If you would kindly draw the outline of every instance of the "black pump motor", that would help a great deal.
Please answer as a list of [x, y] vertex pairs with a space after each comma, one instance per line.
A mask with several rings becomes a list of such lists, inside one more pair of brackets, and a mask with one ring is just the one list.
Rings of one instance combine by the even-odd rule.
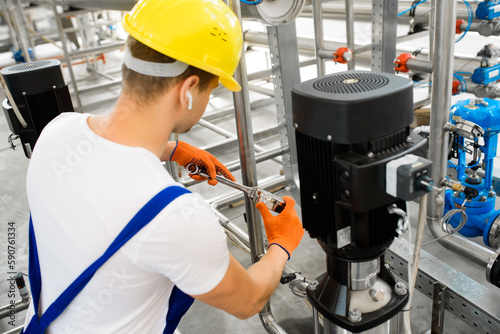
[[[405, 202], [386, 193], [386, 164], [407, 154], [424, 155], [425, 140], [413, 134], [409, 127], [413, 120], [413, 86], [411, 80], [391, 74], [360, 71], [349, 71], [333, 74], [301, 83], [292, 89], [293, 120], [295, 129], [300, 185], [302, 220], [305, 228], [312, 238], [317, 238], [327, 256], [327, 273], [320, 278], [320, 284], [315, 292], [308, 290], [308, 298], [323, 316], [336, 325], [357, 333], [376, 327], [397, 313], [406, 304], [407, 296], [393, 294], [389, 302], [377, 310], [364, 314], [362, 320], [353, 322], [348, 319], [350, 291], [367, 290], [376, 281], [375, 276], [394, 288], [395, 281], [383, 265], [383, 255], [394, 239], [400, 217], [389, 212], [388, 207], [394, 205], [405, 210]], [[364, 268], [362, 272], [357, 268]]]
[[[24, 64], [20, 64], [6, 67], [1, 70], [6, 86], [12, 97], [13, 101], [9, 99], [5, 99], [2, 103], [3, 108], [10, 130], [20, 138], [26, 157], [31, 158], [31, 153], [40, 134], [44, 127], [54, 118], [63, 112], [70, 112], [74, 111], [68, 87], [63, 77], [60, 60], [42, 60]], [[21, 115], [17, 115], [12, 103], [15, 103]]]

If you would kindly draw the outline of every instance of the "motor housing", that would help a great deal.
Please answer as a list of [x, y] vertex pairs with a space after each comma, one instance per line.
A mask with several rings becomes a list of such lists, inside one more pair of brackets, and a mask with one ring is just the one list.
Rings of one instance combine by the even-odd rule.
[[[54, 118], [63, 112], [74, 112], [68, 87], [63, 77], [60, 60], [50, 59], [9, 66], [4, 68], [0, 71], [3, 77], [8, 90], [12, 96], [13, 102], [6, 99], [1, 103], [10, 129], [16, 135], [18, 135], [22, 143], [26, 157], [31, 158], [31, 153], [40, 134], [44, 127]], [[21, 122], [16, 115], [12, 106], [12, 102], [16, 104], [22, 117], [27, 124], [24, 128]]]

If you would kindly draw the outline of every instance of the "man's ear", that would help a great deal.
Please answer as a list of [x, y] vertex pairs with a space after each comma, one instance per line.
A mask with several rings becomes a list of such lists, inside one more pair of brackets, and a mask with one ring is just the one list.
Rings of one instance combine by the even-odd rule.
[[192, 75], [185, 79], [182, 83], [180, 87], [179, 95], [181, 106], [186, 109], [191, 109], [188, 107], [192, 107], [193, 101], [196, 97], [195, 91], [198, 89], [198, 85], [200, 80], [198, 76]]

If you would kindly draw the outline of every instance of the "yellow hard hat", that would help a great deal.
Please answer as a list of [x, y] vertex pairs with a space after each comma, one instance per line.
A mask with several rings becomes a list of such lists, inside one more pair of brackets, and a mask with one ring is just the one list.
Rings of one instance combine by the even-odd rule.
[[226, 4], [219, 0], [142, 0], [137, 2], [132, 10], [124, 16], [122, 24], [124, 28], [132, 37], [151, 48], [170, 57], [203, 70], [219, 77], [220, 83], [232, 91], [239, 91], [241, 87], [233, 77], [241, 56], [243, 37], [240, 23], [235, 15]]

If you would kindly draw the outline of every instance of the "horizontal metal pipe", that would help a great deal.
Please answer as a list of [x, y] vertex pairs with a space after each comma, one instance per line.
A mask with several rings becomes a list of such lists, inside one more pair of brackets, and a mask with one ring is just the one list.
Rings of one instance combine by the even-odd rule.
[[[323, 18], [333, 18], [341, 20], [345, 20], [346, 14], [345, 6], [343, 2], [333, 2], [329, 1], [322, 4]], [[354, 10], [355, 20], [371, 21], [373, 5], [371, 1], [364, 1], [356, 0], [354, 3]], [[431, 10], [431, 6], [428, 2], [420, 4], [416, 7], [415, 18], [419, 22], [424, 22], [428, 19], [428, 15], [425, 15]], [[463, 2], [457, 3], [457, 18], [468, 19], [468, 13], [466, 5]], [[312, 17], [312, 6], [305, 6], [299, 17]], [[400, 13], [410, 8], [411, 2], [402, 2], [400, 1], [398, 5], [398, 10]], [[406, 24], [408, 22], [409, 12], [407, 12], [399, 17], [399, 21]], [[472, 2], [473, 8], [475, 11], [475, 6]]]
[[249, 84], [248, 86], [249, 90], [266, 95], [274, 97], [275, 95], [275, 91], [272, 89], [267, 88], [252, 84]]
[[482, 266], [486, 267], [489, 261], [489, 259], [494, 253], [494, 251], [465, 238], [455, 234], [451, 234], [444, 232], [441, 228], [441, 224], [434, 218], [427, 217], [429, 229], [433, 236], [438, 239], [440, 244], [457, 253]]
[[121, 85], [121, 80], [113, 80], [115, 81], [108, 82], [101, 84], [94, 85], [87, 87], [83, 88], [79, 88], [78, 91], [80, 94], [89, 93], [97, 91], [101, 91], [104, 89], [105, 89]]
[[433, 68], [433, 64], [432, 61], [413, 58], [411, 58], [407, 60], [406, 65], [407, 68], [413, 71], [419, 72], [432, 73]]
[[[214, 154], [218, 148], [218, 150], [225, 150], [236, 147], [238, 142], [238, 138], [235, 137], [231, 138], [227, 138], [218, 142], [200, 147], [202, 149], [210, 152]], [[255, 141], [265, 138], [267, 138], [278, 133], [278, 127], [272, 127], [270, 128], [264, 129], [254, 133], [253, 136]]]
[[[205, 114], [202, 119], [207, 121], [210, 122], [224, 117], [233, 116], [234, 114], [234, 108], [232, 107], [227, 107], [229, 108], [221, 109]], [[264, 98], [262, 99], [251, 102], [250, 106], [252, 110], [255, 109], [276, 103], [274, 98]]]
[[[236, 225], [220, 211], [221, 208], [226, 207], [230, 205], [238, 202], [243, 201], [244, 197], [243, 193], [239, 191], [235, 191], [227, 195], [208, 201], [211, 202], [211, 207], [214, 212], [218, 217], [220, 222], [223, 227], [237, 238], [244, 246], [248, 248], [248, 253], [250, 252], [250, 248], [249, 239], [248, 233], [244, 231]], [[268, 190], [278, 187], [284, 184], [285, 180], [284, 176], [280, 176], [261, 180], [259, 187], [263, 189]]]
[[71, 57], [69, 58], [75, 58], [85, 56], [91, 54], [96, 54], [103, 53], [116, 50], [121, 49], [125, 47], [125, 42], [118, 42], [112, 44], [97, 46], [99, 47], [94, 47], [70, 52], [69, 56]]
[[[476, 58], [467, 55], [455, 54], [454, 57], [454, 69], [464, 71], [471, 72], [478, 66], [470, 61]], [[362, 66], [369, 67], [371, 63], [371, 54], [366, 51], [371, 51], [371, 45], [356, 45], [356, 49], [354, 51], [354, 57], [356, 57], [356, 65], [359, 61]], [[264, 47], [268, 47], [267, 34], [262, 32], [252, 31], [247, 31], [245, 34], [245, 39], [246, 43], [257, 45]], [[298, 37], [298, 45], [299, 53], [307, 55], [314, 55], [314, 38]], [[321, 52], [321, 55], [327, 58], [331, 57], [333, 60], [333, 52], [341, 47], [345, 47], [345, 42], [328, 41], [324, 40], [324, 47]], [[415, 47], [398, 45], [397, 50], [397, 54], [406, 53], [411, 53], [415, 51]], [[423, 58], [428, 56], [429, 53], [428, 49], [423, 48], [419, 54]], [[402, 37], [398, 37], [398, 41], [406, 40], [406, 36]], [[332, 53], [330, 55], [326, 53]]]
[[22, 330], [24, 326], [20, 326], [16, 328], [15, 328], [3, 333], [4, 334], [16, 334], [21, 333]]
[[[216, 125], [203, 119], [198, 120], [198, 124], [211, 130], [227, 138], [237, 138], [236, 135], [231, 132], [224, 129], [223, 128]], [[267, 150], [256, 144], [254, 144], [254, 148], [256, 152], [262, 152]], [[281, 161], [279, 160], [275, 160], [276, 162], [281, 163]]]
[[0, 307], [0, 319], [6, 318], [10, 315], [12, 310], [16, 313], [18, 313], [25, 310], [29, 307], [30, 302], [30, 298], [26, 298], [24, 299], [20, 299], [15, 302], [14, 306], [13, 308], [10, 304]]

